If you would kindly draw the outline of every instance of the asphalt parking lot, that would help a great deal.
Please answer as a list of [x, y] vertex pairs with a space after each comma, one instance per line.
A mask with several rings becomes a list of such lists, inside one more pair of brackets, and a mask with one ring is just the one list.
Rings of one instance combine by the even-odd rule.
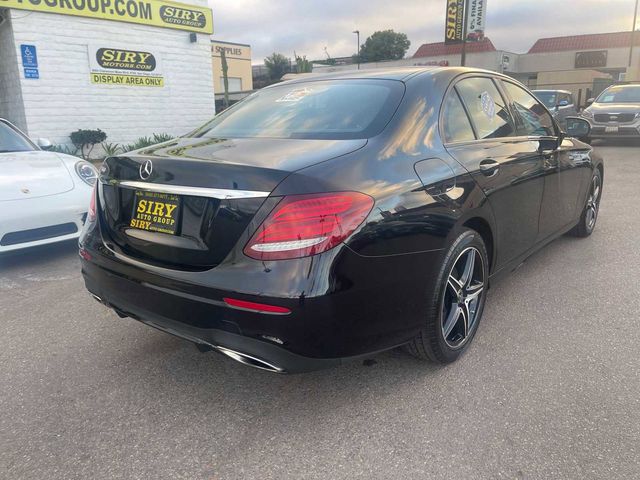
[[606, 159], [604, 193], [597, 230], [590, 239], [561, 238], [533, 257], [507, 279], [493, 285], [481, 327], [468, 353], [457, 363], [444, 368], [421, 363], [399, 350], [372, 357], [376, 362], [360, 362], [304, 375], [280, 376], [244, 367], [215, 353], [199, 354], [191, 344], [115, 315], [93, 300], [84, 289], [74, 244], [59, 245], [0, 260], [0, 477], [9, 479], [138, 478], [233, 479], [389, 479], [393, 478], [510, 479], [640, 479], [640, 254], [640, 146], [597, 146]]

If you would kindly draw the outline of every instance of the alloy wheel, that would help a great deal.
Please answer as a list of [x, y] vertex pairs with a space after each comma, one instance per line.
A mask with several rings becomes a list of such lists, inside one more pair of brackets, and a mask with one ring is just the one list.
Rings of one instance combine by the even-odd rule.
[[452, 348], [459, 348], [468, 340], [478, 320], [482, 294], [485, 288], [485, 270], [483, 261], [479, 251], [474, 247], [468, 247], [457, 258], [449, 274], [442, 304], [441, 321], [442, 334], [447, 345]]
[[600, 189], [600, 177], [596, 175], [593, 178], [587, 202], [586, 211], [586, 225], [589, 230], [593, 229], [595, 225], [597, 218], [599, 209]]

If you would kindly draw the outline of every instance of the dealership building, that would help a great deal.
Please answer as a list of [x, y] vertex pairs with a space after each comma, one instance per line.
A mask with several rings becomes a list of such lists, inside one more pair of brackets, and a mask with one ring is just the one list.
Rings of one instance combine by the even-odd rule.
[[69, 144], [69, 133], [79, 129], [101, 129], [108, 135], [107, 142], [126, 143], [154, 133], [184, 134], [210, 119], [215, 113], [211, 36], [213, 29], [212, 13], [205, 0], [192, 0], [181, 2], [155, 0], [0, 0], [0, 116], [16, 124], [33, 138], [45, 137], [58, 144]]

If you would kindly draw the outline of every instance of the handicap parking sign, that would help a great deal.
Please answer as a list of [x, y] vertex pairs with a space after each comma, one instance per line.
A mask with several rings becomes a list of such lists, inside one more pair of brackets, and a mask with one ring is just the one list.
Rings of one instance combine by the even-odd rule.
[[35, 45], [27, 45], [23, 44], [20, 45], [22, 60], [23, 67], [28, 68], [37, 68], [38, 66], [36, 47]]
[[37, 56], [36, 45], [31, 45], [21, 44], [20, 47], [21, 52], [24, 75], [25, 79], [39, 79], [39, 73]]

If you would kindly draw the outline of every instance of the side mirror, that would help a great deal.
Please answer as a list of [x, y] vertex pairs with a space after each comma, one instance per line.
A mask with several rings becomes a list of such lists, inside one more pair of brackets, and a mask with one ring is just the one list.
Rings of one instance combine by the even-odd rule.
[[586, 105], [589, 106], [594, 103], [595, 99], [596, 98], [592, 97], [586, 100]]
[[565, 107], [569, 105], [569, 101], [565, 99], [559, 101], [557, 106], [560, 107]]
[[566, 117], [566, 135], [570, 137], [579, 138], [584, 138], [588, 136], [590, 132], [591, 127], [588, 121], [582, 118], [578, 117]]
[[37, 140], [37, 144], [40, 148], [44, 150], [48, 150], [52, 148], [54, 146], [53, 145], [49, 139], [45, 138], [38, 138]]

